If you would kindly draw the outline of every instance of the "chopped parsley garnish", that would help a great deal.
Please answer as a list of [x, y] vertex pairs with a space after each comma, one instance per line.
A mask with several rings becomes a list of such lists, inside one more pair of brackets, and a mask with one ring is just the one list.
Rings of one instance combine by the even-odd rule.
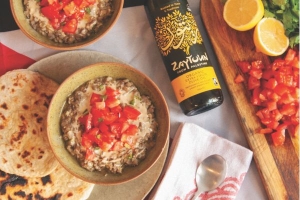
[[102, 95], [102, 99], [104, 102], [107, 98], [107, 95]]
[[91, 10], [91, 8], [89, 7], [85, 7], [84, 11], [85, 9], [85, 13], [90, 14]]
[[100, 85], [99, 89], [102, 90], [105, 88], [105, 85]]
[[141, 100], [141, 98], [137, 96], [132, 97], [134, 98], [129, 102], [130, 105], [134, 105], [136, 102], [136, 100]]

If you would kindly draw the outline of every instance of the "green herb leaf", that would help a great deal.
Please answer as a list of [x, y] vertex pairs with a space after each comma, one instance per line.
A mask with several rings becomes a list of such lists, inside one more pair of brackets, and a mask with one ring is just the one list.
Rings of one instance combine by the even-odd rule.
[[91, 8], [89, 7], [85, 7], [84, 11], [85, 9], [85, 13], [90, 14], [91, 10]]
[[135, 103], [135, 98], [133, 98], [129, 103], [130, 105], [134, 105]]
[[100, 85], [99, 89], [102, 90], [105, 88], [105, 85]]
[[107, 99], [107, 95], [102, 95], [103, 102], [104, 101]]

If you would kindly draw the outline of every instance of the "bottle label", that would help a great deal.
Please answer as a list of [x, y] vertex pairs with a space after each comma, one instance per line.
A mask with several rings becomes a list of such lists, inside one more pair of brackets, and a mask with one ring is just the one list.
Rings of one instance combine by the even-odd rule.
[[214, 89], [220, 89], [220, 86], [213, 68], [208, 57], [199, 29], [188, 5], [176, 1], [174, 1], [163, 5], [158, 9], [156, 10], [154, 26], [155, 38], [159, 49], [161, 53], [178, 102], [179, 103], [192, 96]]
[[188, 98], [195, 95], [196, 94], [202, 93], [213, 89], [220, 89], [220, 85], [214, 70], [213, 67], [206, 67], [202, 68], [199, 68], [183, 74], [183, 75], [176, 78], [171, 81], [172, 86], [177, 99], [179, 103]]

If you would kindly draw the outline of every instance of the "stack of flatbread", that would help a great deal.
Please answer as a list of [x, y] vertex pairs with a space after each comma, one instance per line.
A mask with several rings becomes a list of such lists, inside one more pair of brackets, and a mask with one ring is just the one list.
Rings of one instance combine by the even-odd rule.
[[87, 199], [93, 188], [94, 184], [85, 182], [75, 177], [65, 170], [57, 161], [52, 151], [47, 137], [46, 122], [48, 107], [50, 103], [51, 99], [58, 87], [58, 84], [46, 77], [36, 72], [25, 69], [21, 69], [8, 72], [0, 77], [0, 199]]

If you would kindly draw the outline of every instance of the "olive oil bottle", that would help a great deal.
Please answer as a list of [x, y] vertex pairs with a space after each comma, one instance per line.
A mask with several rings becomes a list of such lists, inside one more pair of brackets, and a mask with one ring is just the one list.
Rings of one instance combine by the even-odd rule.
[[145, 9], [154, 34], [155, 39], [161, 54], [175, 94], [178, 102], [185, 115], [190, 116], [204, 112], [214, 108], [222, 104], [223, 100], [222, 91], [214, 69], [209, 58], [198, 27], [189, 7], [187, 0], [146, 0]]

